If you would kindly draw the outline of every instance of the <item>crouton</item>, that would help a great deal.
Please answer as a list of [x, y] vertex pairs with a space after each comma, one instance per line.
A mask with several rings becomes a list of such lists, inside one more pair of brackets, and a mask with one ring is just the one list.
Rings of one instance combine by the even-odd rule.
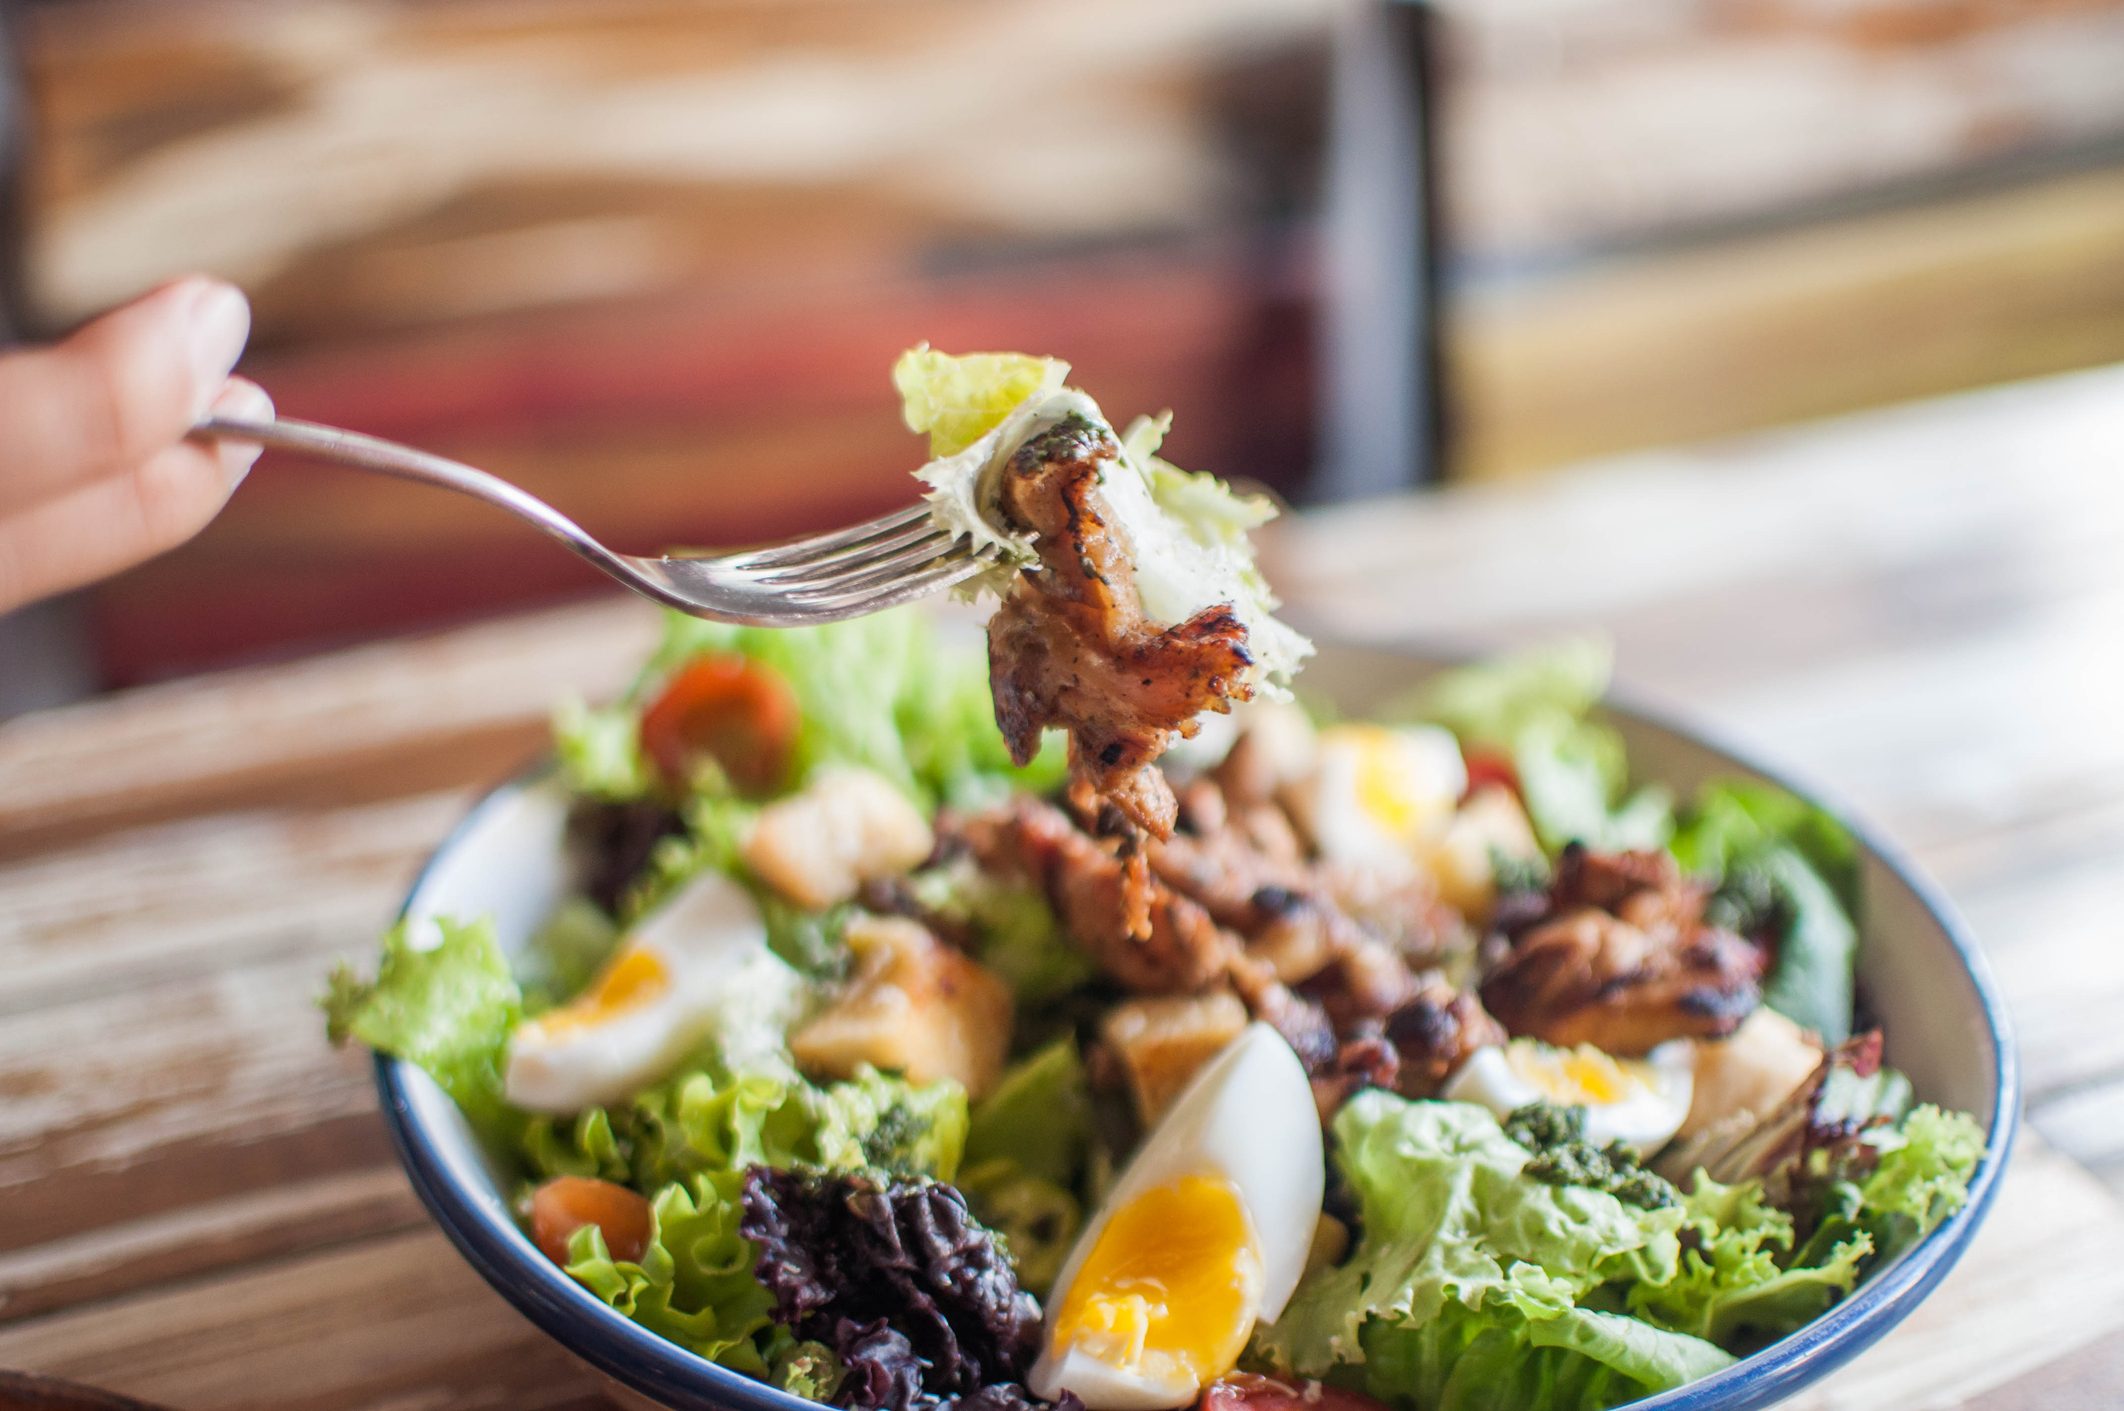
[[1000, 1074], [1010, 1041], [1013, 1012], [1012, 993], [1002, 979], [907, 918], [860, 915], [850, 921], [844, 936], [855, 957], [854, 971], [843, 992], [791, 1036], [791, 1054], [810, 1077], [833, 1079], [851, 1077], [864, 1065], [897, 1072], [918, 1084], [953, 1078], [976, 1100], [989, 1092]]
[[1542, 853], [1524, 809], [1511, 789], [1496, 785], [1481, 786], [1462, 803], [1427, 848], [1427, 868], [1436, 881], [1442, 901], [1477, 921], [1488, 913], [1496, 892], [1496, 860], [1500, 857], [1517, 860], [1538, 858]]
[[821, 771], [801, 792], [765, 807], [743, 848], [744, 861], [756, 875], [794, 903], [812, 911], [851, 899], [863, 882], [901, 875], [926, 859], [935, 845], [931, 828], [912, 802], [882, 776], [861, 768], [839, 767]]
[[1238, 996], [1226, 989], [1198, 995], [1138, 997], [1118, 1004], [1107, 1014], [1101, 1030], [1103, 1040], [1123, 1070], [1140, 1119], [1147, 1128], [1157, 1120], [1196, 1072], [1246, 1028], [1249, 1014]]

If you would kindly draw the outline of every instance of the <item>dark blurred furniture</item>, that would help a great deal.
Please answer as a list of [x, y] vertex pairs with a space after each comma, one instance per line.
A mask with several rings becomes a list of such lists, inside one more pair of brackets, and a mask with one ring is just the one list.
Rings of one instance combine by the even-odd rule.
[[[240, 280], [259, 309], [254, 369], [291, 410], [436, 445], [513, 473], [624, 544], [777, 535], [880, 508], [901, 495], [914, 444], [895, 424], [886, 366], [911, 341], [1055, 351], [1117, 415], [1174, 407], [1177, 460], [1327, 497], [1422, 479], [1438, 430], [1451, 430], [1443, 479], [1516, 477], [1607, 454], [2124, 357], [2124, 0], [1434, 0], [1422, 9], [1374, 0], [795, 0], [769, 5], [660, 0], [281, 1], [68, 0], [26, 10], [26, 54], [40, 135], [27, 207], [30, 296], [43, 328], [59, 327], [166, 274], [200, 264]], [[85, 611], [104, 677], [131, 683], [593, 590], [573, 564], [477, 508], [299, 465], [264, 469], [202, 541], [94, 592]], [[1370, 26], [1371, 98], [1423, 92], [1436, 121], [1404, 101], [1346, 108], [1341, 189], [1322, 206], [1337, 25]], [[1443, 414], [1429, 416], [1422, 290], [1435, 269], [1443, 283]], [[1427, 133], [1436, 152], [1437, 200], [1416, 209]], [[1407, 33], [1432, 13], [1434, 85]]]

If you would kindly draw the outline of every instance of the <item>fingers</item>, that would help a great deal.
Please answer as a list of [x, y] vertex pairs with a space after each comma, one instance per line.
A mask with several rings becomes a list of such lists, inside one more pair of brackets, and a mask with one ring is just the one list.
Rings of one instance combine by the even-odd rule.
[[174, 282], [88, 324], [58, 345], [0, 354], [0, 513], [40, 505], [105, 477], [133, 471], [180, 439], [222, 388], [249, 334], [249, 309], [240, 291], [220, 281], [196, 276]]
[[[25, 510], [0, 516], [0, 612], [86, 583], [139, 562], [188, 539], [210, 521], [258, 457], [259, 447], [233, 442], [208, 443], [180, 441], [157, 450], [130, 472], [93, 478]], [[270, 419], [272, 403], [255, 384], [231, 378], [211, 405], [227, 415]]]

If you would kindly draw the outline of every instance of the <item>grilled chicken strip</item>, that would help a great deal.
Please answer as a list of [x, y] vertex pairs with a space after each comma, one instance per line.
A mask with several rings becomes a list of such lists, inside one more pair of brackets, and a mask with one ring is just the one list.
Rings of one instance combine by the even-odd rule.
[[998, 724], [1018, 763], [1032, 759], [1044, 728], [1058, 727], [1068, 732], [1071, 775], [1114, 804], [1133, 823], [1157, 838], [1170, 834], [1177, 810], [1173, 792], [1153, 763], [1178, 739], [1195, 733], [1197, 715], [1252, 696], [1246, 628], [1229, 604], [1209, 607], [1173, 627], [1160, 627], [1145, 616], [1136, 589], [1130, 548], [1112, 523], [1100, 489], [1100, 477], [1119, 468], [1119, 446], [1109, 431], [1078, 415], [1026, 440], [1004, 465], [999, 501], [1001, 516], [1014, 528], [1031, 531], [1041, 564], [1020, 575], [988, 626], [991, 677]]
[[1198, 992], [1225, 976], [1240, 948], [1238, 937], [1219, 926], [1198, 903], [1152, 881], [1141, 855], [1139, 837], [1099, 839], [1081, 829], [1062, 809], [1041, 800], [1021, 796], [1004, 805], [956, 823], [957, 834], [984, 870], [1028, 880], [1045, 892], [1069, 936], [1113, 981], [1137, 993], [1164, 994]]
[[1679, 1037], [1713, 1038], [1728, 1035], [1757, 1007], [1763, 958], [1760, 948], [1703, 920], [1706, 891], [1682, 878], [1674, 861], [1662, 852], [1595, 854], [1573, 845], [1559, 860], [1546, 914], [1521, 930], [1481, 984], [1482, 1000], [1510, 1031], [1564, 1046], [1587, 1042], [1615, 1055], [1640, 1056], [1663, 1041]]

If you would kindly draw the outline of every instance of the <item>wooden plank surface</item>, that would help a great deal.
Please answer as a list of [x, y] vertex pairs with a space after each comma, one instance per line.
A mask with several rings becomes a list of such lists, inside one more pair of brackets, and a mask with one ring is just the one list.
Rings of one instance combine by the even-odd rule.
[[[631, 603], [606, 603], [133, 694], [0, 727], [0, 1364], [82, 1378], [185, 1407], [591, 1407], [599, 1388], [481, 1286], [419, 1213], [389, 1156], [361, 1060], [325, 1048], [312, 1002], [332, 957], [366, 953], [421, 857], [475, 792], [533, 747], [554, 696], [615, 689], [654, 632], [653, 615]], [[2108, 1405], [2124, 1331], [2124, 1138], [2124, 953], [2113, 933], [2124, 899], [2124, 735], [2114, 728], [2124, 581], [2124, 370], [2109, 370], [1708, 449], [1633, 458], [1559, 481], [1357, 510], [1285, 526], [1274, 546], [1274, 572], [1307, 622], [1338, 634], [1488, 647], [1596, 625], [1616, 636], [1626, 685], [1827, 782], [1915, 849], [1962, 903], [1991, 952], [2021, 1021], [2035, 1132], [1970, 1260], [1906, 1328], [1800, 1404], [1810, 1411], [2069, 1411]]]

